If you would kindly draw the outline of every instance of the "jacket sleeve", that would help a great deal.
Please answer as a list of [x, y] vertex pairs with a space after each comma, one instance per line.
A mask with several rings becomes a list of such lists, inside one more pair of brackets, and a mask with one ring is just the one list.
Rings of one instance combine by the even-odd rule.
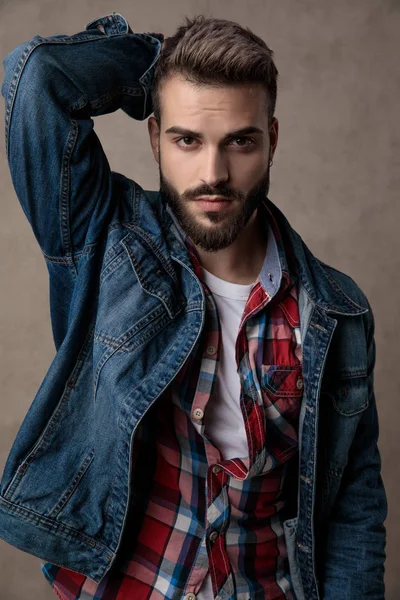
[[381, 461], [377, 445], [378, 437], [378, 419], [373, 386], [373, 376], [375, 361], [374, 320], [372, 315], [369, 322], [368, 345], [368, 382], [369, 404], [360, 421], [349, 454], [349, 461], [344, 473], [340, 492], [328, 526], [326, 557], [321, 589], [322, 600], [384, 600], [385, 529], [384, 524], [387, 514], [387, 502], [381, 475]]
[[69, 265], [73, 270], [75, 257], [87, 246], [96, 243], [110, 210], [111, 198], [111, 177], [109, 165], [93, 126], [92, 117], [112, 112], [120, 108], [133, 118], [142, 120], [152, 112], [150, 91], [152, 75], [161, 46], [162, 34], [133, 34], [123, 16], [114, 13], [89, 23], [85, 31], [71, 36], [61, 35], [45, 38], [36, 36], [30, 41], [17, 47], [4, 60], [4, 78], [2, 90], [6, 105], [6, 148], [12, 180], [16, 193], [45, 257], [55, 264]]

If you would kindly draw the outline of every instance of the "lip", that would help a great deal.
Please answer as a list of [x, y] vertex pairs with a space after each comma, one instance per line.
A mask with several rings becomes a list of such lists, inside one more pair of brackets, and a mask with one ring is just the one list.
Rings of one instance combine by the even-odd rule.
[[225, 210], [231, 206], [232, 200], [219, 196], [209, 197], [211, 196], [204, 196], [196, 199], [195, 201], [198, 206], [203, 210], [207, 212], [217, 212]]
[[196, 201], [218, 202], [230, 202], [233, 200], [224, 197], [222, 196], [201, 196], [195, 199], [197, 200]]

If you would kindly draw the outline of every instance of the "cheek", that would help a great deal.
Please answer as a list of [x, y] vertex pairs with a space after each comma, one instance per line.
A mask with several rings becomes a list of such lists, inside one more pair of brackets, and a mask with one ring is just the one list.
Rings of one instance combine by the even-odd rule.
[[197, 172], [196, 161], [188, 157], [182, 156], [182, 152], [178, 152], [174, 149], [164, 148], [161, 152], [161, 166], [163, 174], [174, 187], [181, 193], [192, 187], [196, 186], [200, 183], [196, 177]]
[[254, 156], [236, 156], [231, 158], [230, 163], [230, 177], [233, 186], [244, 191], [250, 190], [254, 186], [255, 182], [263, 177], [268, 166], [268, 162], [263, 155], [258, 157]]

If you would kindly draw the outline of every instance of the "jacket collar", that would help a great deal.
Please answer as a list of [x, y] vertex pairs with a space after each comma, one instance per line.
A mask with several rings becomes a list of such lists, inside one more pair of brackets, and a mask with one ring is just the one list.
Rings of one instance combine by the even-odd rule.
[[[293, 229], [284, 215], [270, 200], [266, 198], [266, 206], [277, 223], [287, 255], [290, 273], [293, 270], [300, 283], [313, 303], [323, 311], [346, 316], [360, 315], [368, 312], [369, 308], [358, 303], [360, 294], [356, 285], [349, 278], [332, 269], [317, 259], [311, 252], [297, 232]], [[192, 265], [189, 256], [180, 228], [170, 210], [164, 206], [159, 192], [151, 192], [146, 191], [145, 195], [148, 201], [147, 206], [141, 206], [140, 217], [136, 222], [136, 228], [145, 232], [150, 238], [155, 236], [158, 249], [165, 257], [166, 262], [175, 259], [192, 269]], [[337, 279], [345, 279], [351, 283], [346, 285], [346, 292]], [[159, 230], [160, 224], [163, 231], [162, 236]], [[350, 287], [354, 293], [349, 292]], [[333, 275], [338, 273], [338, 277]]]
[[280, 210], [268, 199], [267, 204], [269, 209], [276, 220], [284, 240], [285, 247], [291, 248], [295, 264], [295, 269], [300, 282], [311, 300], [323, 311], [343, 315], [360, 315], [369, 311], [368, 307], [359, 304], [356, 284], [349, 279], [354, 290], [354, 299], [348, 290], [350, 286], [346, 286], [346, 291], [333, 275], [336, 271], [341, 279], [345, 276], [324, 264], [315, 257], [299, 235], [291, 226], [286, 218]]

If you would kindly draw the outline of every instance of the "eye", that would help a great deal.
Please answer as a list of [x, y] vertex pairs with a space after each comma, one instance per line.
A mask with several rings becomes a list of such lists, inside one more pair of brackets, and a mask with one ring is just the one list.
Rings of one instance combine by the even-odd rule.
[[251, 147], [255, 142], [252, 138], [244, 137], [236, 137], [238, 138], [233, 138], [230, 143], [233, 142], [240, 142], [236, 146], [242, 148]]
[[191, 142], [195, 142], [196, 141], [195, 138], [189, 136], [186, 136], [182, 137], [177, 140], [176, 141], [177, 144], [182, 146], [185, 147], [191, 146], [194, 144]]

